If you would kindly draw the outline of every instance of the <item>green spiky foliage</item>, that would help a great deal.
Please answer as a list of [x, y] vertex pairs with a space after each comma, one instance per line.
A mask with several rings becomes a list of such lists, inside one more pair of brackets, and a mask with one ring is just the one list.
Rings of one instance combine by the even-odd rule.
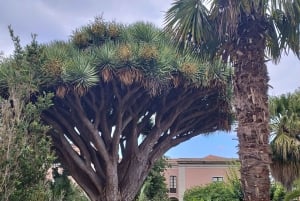
[[194, 57], [192, 53], [179, 53], [171, 42], [169, 36], [151, 24], [139, 22], [135, 24], [125, 26], [112, 22], [105, 22], [100, 18], [96, 18], [95, 22], [75, 30], [69, 42], [53, 42], [42, 46], [45, 57], [42, 61], [37, 72], [41, 81], [38, 92], [47, 91], [56, 93], [53, 99], [54, 105], [43, 112], [42, 119], [53, 128], [49, 133], [52, 138], [56, 152], [64, 166], [86, 193], [94, 201], [114, 201], [118, 200], [131, 201], [138, 192], [155, 161], [159, 159], [168, 149], [199, 134], [208, 133], [218, 130], [229, 130], [231, 118], [230, 102], [230, 69], [219, 61], [213, 63]]
[[271, 130], [274, 136], [271, 142], [272, 158], [272, 162], [271, 166], [272, 174], [275, 179], [283, 184], [287, 189], [291, 189], [294, 181], [300, 177], [299, 166], [300, 168], [300, 143], [299, 139], [300, 127], [300, 92], [296, 91], [295, 93], [291, 94], [283, 95], [279, 97], [272, 97], [270, 100], [271, 128]]
[[234, 68], [233, 92], [234, 96], [234, 105], [238, 124], [237, 131], [239, 142], [239, 155], [241, 163], [241, 178], [245, 200], [249, 201], [254, 200], [269, 200], [270, 196], [266, 193], [270, 187], [269, 174], [269, 166], [271, 162], [269, 144], [269, 135], [268, 92], [268, 81], [269, 79], [265, 62], [270, 59], [277, 63], [280, 59], [281, 55], [286, 53], [290, 50], [300, 59], [300, 0], [294, 0], [175, 0], [166, 14], [165, 19], [165, 31], [172, 34], [177, 47], [181, 49], [189, 49], [198, 54], [199, 57], [208, 57], [212, 59], [221, 58], [225, 63], [230, 62]]
[[[151, 78], [143, 81], [144, 86], [151, 89], [153, 84], [158, 86], [153, 90], [160, 90], [167, 87], [172, 79], [176, 86], [181, 81], [176, 78], [175, 74], [182, 79], [190, 80], [196, 86], [203, 86], [211, 84], [214, 78], [224, 81], [231, 74], [224, 65], [217, 61], [213, 65], [205, 60], [201, 60], [195, 57], [191, 54], [187, 54], [180, 56], [175, 50], [167, 36], [158, 29], [154, 25], [140, 22], [126, 27], [113, 22], [109, 23], [105, 22], [100, 18], [96, 18], [95, 22], [79, 29], [74, 32], [70, 43], [56, 41], [45, 46], [45, 53], [47, 57], [42, 69], [47, 82], [45, 85], [53, 85], [58, 84], [75, 89], [82, 88], [81, 90], [85, 91], [91, 87], [97, 85], [98, 81], [102, 80], [106, 82], [116, 75], [126, 84], [130, 84], [141, 81], [144, 78]], [[76, 38], [77, 34], [86, 36], [88, 43]], [[96, 25], [101, 33], [97, 35], [92, 31]], [[108, 30], [112, 27], [116, 30], [112, 33]], [[98, 43], [99, 39], [103, 42]]]

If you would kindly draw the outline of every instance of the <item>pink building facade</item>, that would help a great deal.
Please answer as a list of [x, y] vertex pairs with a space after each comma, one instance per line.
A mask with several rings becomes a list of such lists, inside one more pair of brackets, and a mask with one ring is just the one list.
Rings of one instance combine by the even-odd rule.
[[226, 181], [227, 173], [230, 167], [233, 167], [234, 161], [237, 161], [237, 159], [220, 157], [218, 156], [210, 155], [203, 158], [190, 158], [168, 159], [170, 167], [165, 170], [164, 174], [169, 191], [169, 198], [171, 198], [171, 201], [183, 201], [183, 197], [185, 190], [189, 189], [195, 186], [205, 185], [212, 182], [219, 181]]

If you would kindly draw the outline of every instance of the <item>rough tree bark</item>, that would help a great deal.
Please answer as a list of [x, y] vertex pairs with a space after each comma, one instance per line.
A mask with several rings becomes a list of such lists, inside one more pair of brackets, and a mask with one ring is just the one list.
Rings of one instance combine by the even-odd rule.
[[269, 127], [268, 98], [267, 94], [268, 86], [268, 79], [267, 68], [264, 62], [265, 39], [262, 33], [263, 29], [257, 21], [251, 20], [240, 26], [239, 35], [240, 33], [239, 44], [236, 48], [236, 59], [234, 64], [235, 68], [234, 77], [234, 103], [236, 111], [238, 123], [237, 133], [239, 140], [239, 156], [241, 164], [241, 180], [244, 192], [244, 201], [250, 201], [256, 200], [259, 201], [266, 201], [270, 200], [269, 188], [270, 186], [269, 171], [270, 159], [269, 136]]
[[158, 159], [170, 148], [198, 134], [229, 129], [228, 122], [230, 118], [230, 105], [226, 96], [226, 91], [223, 83], [214, 82], [214, 87], [200, 88], [190, 85], [174, 84], [169, 90], [163, 90], [159, 95], [150, 95], [149, 90], [145, 89], [140, 83], [123, 84], [116, 75], [112, 80], [105, 82], [101, 81], [98, 86], [90, 88], [84, 96], [79, 96], [77, 92], [71, 89], [61, 97], [55, 97], [53, 106], [42, 114], [42, 119], [53, 127], [50, 134], [52, 136], [55, 148], [62, 162], [68, 169], [76, 181], [85, 191], [92, 201], [130, 201], [134, 198], [154, 163]]

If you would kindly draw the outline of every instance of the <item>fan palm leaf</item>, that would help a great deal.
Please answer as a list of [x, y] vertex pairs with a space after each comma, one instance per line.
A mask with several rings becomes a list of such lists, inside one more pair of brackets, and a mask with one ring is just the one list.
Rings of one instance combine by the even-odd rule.
[[[207, 41], [207, 39], [210, 39], [214, 28], [208, 16], [209, 12], [202, 2], [198, 0], [190, 0], [184, 1], [176, 0], [172, 5], [172, 6], [166, 14], [165, 19], [165, 25], [166, 23], [165, 31], [172, 34], [178, 43], [178, 47], [186, 47], [187, 43], [197, 44], [201, 44], [202, 41]], [[205, 27], [205, 29], [198, 29], [198, 26]], [[186, 14], [189, 13], [189, 15]]]

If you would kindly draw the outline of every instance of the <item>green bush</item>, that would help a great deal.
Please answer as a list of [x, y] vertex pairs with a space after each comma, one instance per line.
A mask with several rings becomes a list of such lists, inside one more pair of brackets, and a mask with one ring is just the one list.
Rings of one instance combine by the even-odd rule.
[[204, 186], [200, 186], [194, 187], [188, 190], [184, 193], [184, 201], [237, 201], [239, 200], [226, 183], [222, 182], [214, 182]]

